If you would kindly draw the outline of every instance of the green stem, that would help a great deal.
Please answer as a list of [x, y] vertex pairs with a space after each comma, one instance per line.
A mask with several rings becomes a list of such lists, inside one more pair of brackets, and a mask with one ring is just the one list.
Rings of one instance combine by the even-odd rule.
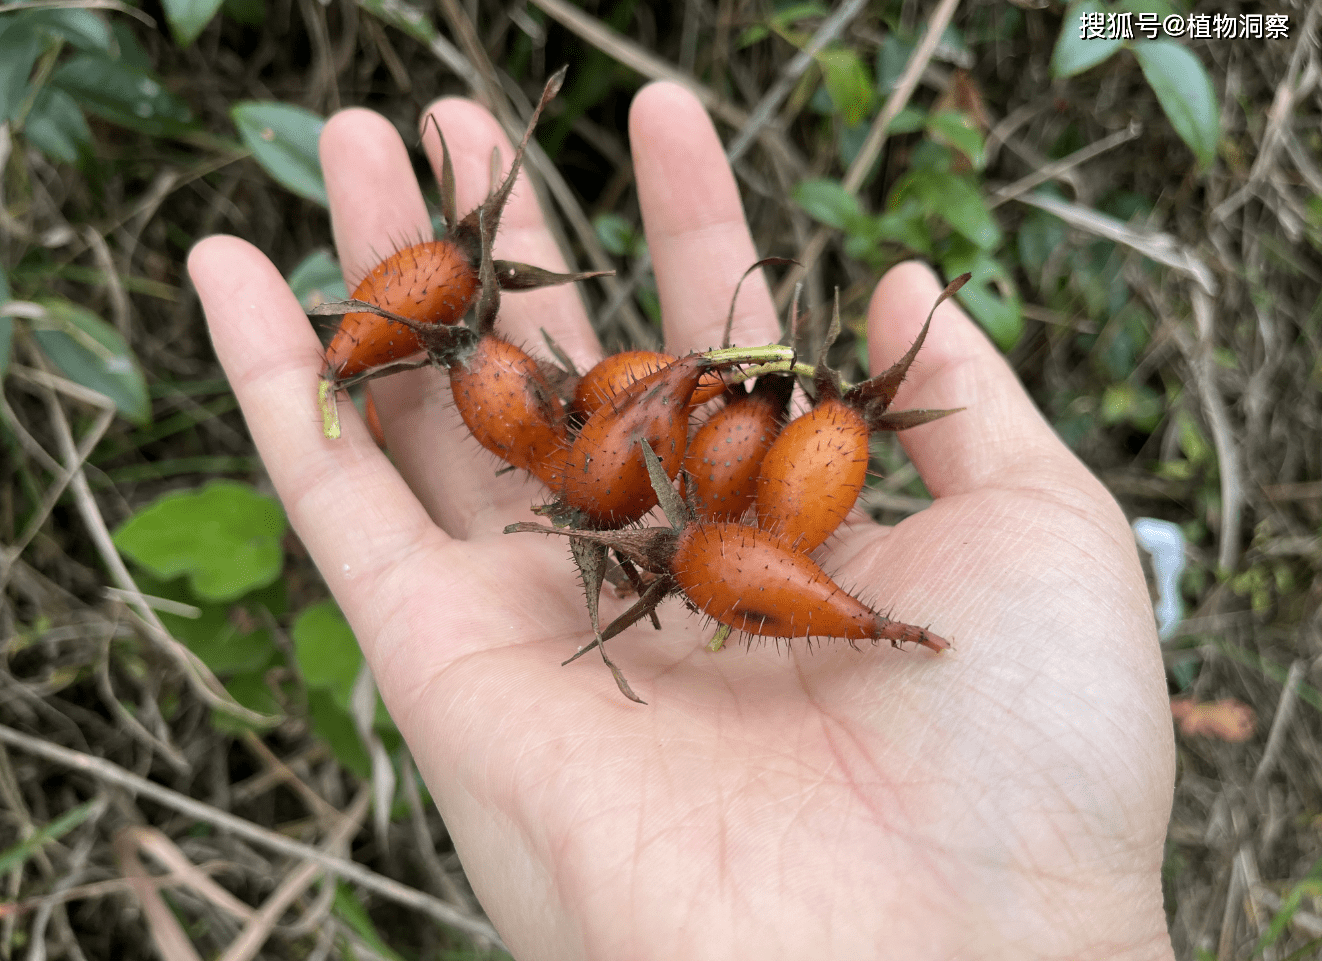
[[791, 366], [788, 361], [778, 361], [745, 369], [729, 376], [726, 380], [733, 384], [741, 383], [768, 374], [777, 374], [792, 373], [797, 376], [802, 376], [810, 379], [814, 376], [815, 370], [814, 366], [798, 363]]
[[785, 345], [772, 344], [758, 347], [734, 347], [709, 350], [703, 356], [722, 365], [751, 364], [764, 364], [793, 361], [795, 354], [794, 349]]

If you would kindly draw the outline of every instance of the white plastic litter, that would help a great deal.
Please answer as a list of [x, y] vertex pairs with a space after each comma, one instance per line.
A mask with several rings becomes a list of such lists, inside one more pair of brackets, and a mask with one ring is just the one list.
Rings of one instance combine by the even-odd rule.
[[1138, 545], [1150, 554], [1158, 596], [1154, 607], [1161, 640], [1169, 639], [1185, 614], [1179, 583], [1186, 564], [1185, 553], [1186, 542], [1181, 528], [1172, 522], [1148, 517], [1135, 519], [1132, 526]]

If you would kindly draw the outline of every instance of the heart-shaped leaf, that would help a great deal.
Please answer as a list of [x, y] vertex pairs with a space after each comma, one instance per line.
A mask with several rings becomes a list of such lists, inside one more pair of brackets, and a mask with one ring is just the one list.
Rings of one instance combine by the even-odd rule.
[[282, 541], [287, 521], [278, 503], [235, 481], [215, 481], [196, 491], [178, 491], [163, 496], [127, 520], [113, 535], [117, 548], [156, 577], [167, 580], [186, 575], [197, 597], [212, 601], [229, 601], [276, 581], [283, 567]]

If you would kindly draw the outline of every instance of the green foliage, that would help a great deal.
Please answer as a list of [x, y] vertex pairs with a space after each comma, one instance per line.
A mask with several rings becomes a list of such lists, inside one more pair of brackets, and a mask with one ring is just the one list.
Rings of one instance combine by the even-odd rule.
[[1124, 46], [1124, 40], [1117, 37], [1113, 39], [1097, 38], [1081, 39], [1079, 27], [1082, 13], [1105, 14], [1106, 8], [1097, 0], [1084, 0], [1072, 4], [1067, 8], [1060, 33], [1051, 60], [1051, 73], [1058, 78], [1068, 78], [1083, 72], [1106, 60]]
[[333, 601], [328, 600], [313, 605], [302, 612], [291, 629], [296, 659], [307, 686], [326, 690], [336, 704], [347, 712], [352, 689], [363, 663], [363, 658], [351, 629]]
[[22, 866], [35, 852], [48, 843], [57, 840], [87, 820], [97, 805], [97, 801], [93, 799], [76, 806], [43, 827], [35, 831], [28, 837], [0, 853], [0, 874], [6, 874], [13, 870]]
[[74, 98], [63, 90], [47, 86], [38, 91], [27, 119], [25, 129], [28, 140], [48, 157], [58, 162], [73, 164], [90, 152], [93, 142], [91, 131], [82, 112]]
[[[978, 172], [985, 164], [984, 140], [970, 118], [958, 111], [944, 110], [932, 115], [907, 107], [891, 126], [925, 131], [928, 137], [912, 153], [910, 169], [895, 182], [883, 213], [872, 215], [836, 180], [822, 178], [803, 181], [793, 189], [793, 199], [818, 222], [845, 233], [845, 252], [879, 270], [903, 256], [914, 254], [936, 260], [948, 277], [972, 271], [972, 281], [961, 290], [957, 298], [1005, 351], [1014, 348], [1024, 330], [1021, 302], [1010, 269], [995, 255], [1005, 238], [982, 193]], [[962, 155], [972, 170], [956, 172], [956, 158]]]
[[1002, 238], [1000, 230], [976, 186], [967, 177], [945, 170], [911, 170], [897, 182], [888, 201], [891, 207], [903, 206], [907, 199], [913, 198], [924, 215], [942, 220], [957, 233], [982, 250], [991, 250], [998, 246]]
[[388, 946], [371, 920], [365, 907], [349, 886], [342, 882], [335, 882], [336, 886], [332, 910], [334, 914], [359, 936], [376, 955], [389, 961], [403, 961], [402, 957]]
[[162, 496], [127, 520], [113, 535], [118, 549], [156, 577], [167, 580], [183, 575], [198, 598], [213, 601], [235, 600], [254, 589], [273, 583], [283, 568], [281, 544], [287, 522], [278, 503], [235, 481], [215, 481], [196, 491], [179, 491]]
[[1141, 384], [1119, 383], [1109, 386], [1103, 395], [1101, 407], [1102, 423], [1110, 425], [1128, 423], [1145, 432], [1150, 433], [1155, 430], [1164, 413], [1163, 398], [1150, 388]]
[[1022, 307], [1016, 288], [1006, 267], [986, 251], [963, 245], [952, 243], [942, 263], [947, 276], [954, 277], [969, 271], [973, 276], [957, 294], [957, 299], [981, 325], [1003, 351], [1009, 351], [1019, 342], [1024, 330]]
[[365, 10], [385, 23], [394, 27], [424, 45], [431, 45], [439, 33], [435, 25], [425, 12], [404, 0], [360, 0], [359, 5]]
[[349, 296], [340, 266], [334, 257], [327, 250], [318, 250], [308, 255], [289, 275], [287, 282], [291, 290], [305, 310], [323, 303], [346, 300]]
[[748, 27], [741, 34], [736, 43], [736, 48], [741, 49], [769, 37], [773, 32], [800, 48], [808, 39], [808, 35], [792, 29], [793, 25], [801, 20], [826, 16], [831, 11], [825, 6], [818, 3], [791, 3], [782, 7], [765, 21]]
[[[295, 658], [308, 692], [308, 709], [313, 728], [317, 735], [329, 744], [340, 763], [361, 777], [370, 776], [371, 761], [354, 723], [351, 711], [351, 695], [364, 667], [364, 659], [351, 629], [333, 601], [327, 600], [310, 606], [301, 613], [291, 629]], [[374, 729], [398, 744], [398, 732], [378, 699]]]
[[867, 69], [855, 51], [845, 47], [829, 47], [817, 52], [816, 59], [822, 71], [825, 87], [837, 111], [846, 125], [851, 127], [861, 124], [868, 116], [873, 105], [873, 85]]
[[192, 44], [219, 11], [224, 0], [163, 0], [164, 13], [177, 46], [186, 47]]
[[1145, 11], [1161, 14], [1170, 12], [1168, 5], [1160, 0], [1128, 0], [1110, 5], [1096, 0], [1075, 0], [1067, 8], [1051, 61], [1052, 74], [1060, 79], [1075, 76], [1107, 60], [1120, 49], [1129, 49], [1134, 55], [1172, 126], [1194, 153], [1205, 172], [1215, 159], [1219, 138], [1219, 105], [1209, 75], [1199, 59], [1183, 45], [1166, 40], [1081, 37], [1080, 23], [1082, 14], [1137, 13]]
[[78, 54], [57, 68], [51, 76], [51, 84], [68, 95], [84, 109], [114, 124], [154, 137], [180, 137], [198, 128], [191, 111], [182, 99], [164, 87], [162, 81], [149, 71], [138, 68], [121, 55], [117, 57], [99, 52], [85, 52]]
[[[200, 489], [167, 494], [136, 513], [114, 533], [115, 546], [149, 573], [139, 576], [140, 587], [149, 594], [175, 602], [183, 609], [159, 611], [164, 626], [224, 681], [227, 692], [244, 707], [270, 715], [305, 711], [313, 732], [328, 744], [340, 764], [360, 777], [370, 777], [372, 764], [352, 717], [352, 693], [365, 663], [353, 632], [332, 600], [314, 603], [299, 613], [289, 631], [294, 662], [289, 664], [275, 634], [289, 607], [284, 584], [280, 578], [284, 560], [280, 545], [285, 528], [284, 514], [275, 502], [236, 482], [219, 480]], [[399, 734], [378, 699], [372, 725], [389, 747], [399, 746]], [[212, 722], [221, 730], [239, 732], [247, 725], [216, 712]], [[307, 702], [301, 706], [289, 678], [291, 666], [302, 676]]]
[[980, 171], [985, 167], [986, 157], [983, 137], [968, 115], [956, 110], [943, 110], [931, 116], [927, 121], [927, 130], [967, 156], [974, 170]]
[[241, 102], [231, 107], [231, 117], [244, 143], [261, 166], [279, 183], [294, 193], [325, 207], [329, 204], [318, 153], [318, 140], [325, 122], [323, 118], [295, 105], [270, 102]]
[[613, 255], [630, 258], [640, 256], [646, 249], [646, 242], [642, 231], [636, 229], [632, 223], [622, 216], [612, 213], [603, 213], [596, 216], [592, 222], [598, 238], [605, 249]]
[[1209, 76], [1199, 60], [1183, 45], [1167, 41], [1142, 41], [1134, 43], [1133, 52], [1174, 129], [1193, 151], [1204, 169], [1209, 168], [1215, 159], [1219, 135], [1219, 105]]
[[118, 24], [110, 26], [100, 13], [90, 9], [21, 9], [0, 18], [0, 119], [5, 119], [34, 146], [58, 163], [88, 163], [94, 152], [94, 140], [83, 111], [90, 112], [110, 122], [154, 136], [179, 136], [197, 129], [186, 103], [165, 88], [151, 69], [149, 59], [131, 33]]
[[86, 309], [67, 300], [48, 298], [37, 302], [45, 309], [43, 318], [31, 321], [33, 335], [45, 355], [71, 380], [108, 396], [124, 416], [138, 424], [149, 423], [151, 413], [144, 375], [135, 357], [117, 330]]
[[812, 217], [828, 227], [855, 232], [866, 230], [868, 226], [857, 197], [847, 191], [838, 181], [829, 179], [812, 179], [803, 181], [796, 185], [792, 192], [793, 199]]

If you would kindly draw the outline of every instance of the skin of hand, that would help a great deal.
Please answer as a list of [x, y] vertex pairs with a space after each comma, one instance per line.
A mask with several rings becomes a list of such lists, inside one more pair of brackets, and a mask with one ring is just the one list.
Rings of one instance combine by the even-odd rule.
[[[898, 435], [936, 500], [892, 529], [855, 519], [816, 555], [837, 580], [897, 619], [929, 626], [957, 646], [945, 655], [828, 642], [703, 649], [712, 628], [673, 600], [661, 606], [662, 632], [643, 621], [610, 643], [614, 658], [648, 706], [626, 702], [594, 655], [562, 669], [559, 662], [591, 639], [581, 591], [563, 539], [500, 532], [549, 497], [537, 481], [501, 466], [465, 433], [442, 373], [425, 369], [372, 383], [394, 462], [378, 450], [347, 403], [341, 439], [324, 439], [315, 405], [321, 348], [279, 272], [248, 243], [216, 236], [198, 244], [188, 263], [222, 361], [288, 515], [356, 632], [385, 701], [423, 772], [477, 894], [517, 959], [759, 958], [1171, 958], [1159, 878], [1174, 775], [1173, 735], [1153, 615], [1131, 532], [1113, 498], [1052, 432], [998, 352], [952, 301], [942, 305], [894, 409], [965, 407], [966, 411]], [[672, 353], [717, 345], [735, 280], [757, 257], [718, 138], [700, 105], [679, 86], [655, 83], [638, 94], [629, 121], [640, 200]], [[350, 290], [382, 255], [432, 233], [403, 142], [382, 117], [349, 109], [330, 119], [320, 140], [335, 237]], [[923, 265], [904, 264], [882, 278], [868, 310], [872, 370], [884, 369], [907, 349], [942, 286]], [[585, 370], [600, 354], [576, 291], [564, 287], [503, 296], [500, 330], [536, 353], [543, 326]], [[469, 101], [443, 100], [431, 108], [454, 154], [461, 214], [486, 196], [493, 146], [507, 163], [513, 152], [493, 118]], [[565, 270], [527, 181], [519, 182], [503, 218], [495, 256]], [[738, 300], [733, 343], [771, 343], [780, 336], [766, 284], [751, 277]], [[603, 624], [628, 605], [605, 591]], [[440, 145], [432, 129], [423, 140], [436, 171]]]

